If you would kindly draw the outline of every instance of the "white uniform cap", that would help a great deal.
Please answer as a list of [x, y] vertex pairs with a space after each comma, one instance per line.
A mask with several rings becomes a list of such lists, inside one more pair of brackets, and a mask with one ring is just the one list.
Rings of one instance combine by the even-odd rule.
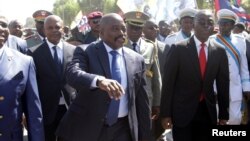
[[185, 8], [181, 10], [179, 14], [179, 20], [180, 20], [185, 17], [189, 17], [194, 18], [197, 12], [195, 9], [189, 8]]
[[217, 17], [219, 21], [226, 20], [231, 20], [235, 22], [238, 20], [238, 16], [232, 11], [228, 9], [222, 9], [217, 12]]

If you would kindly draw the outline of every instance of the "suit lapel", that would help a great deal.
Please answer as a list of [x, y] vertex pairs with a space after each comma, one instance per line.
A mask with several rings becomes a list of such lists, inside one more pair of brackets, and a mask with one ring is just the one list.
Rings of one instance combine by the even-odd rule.
[[0, 67], [1, 65], [0, 70], [0, 82], [6, 74], [12, 69], [9, 68], [11, 68], [14, 57], [12, 53], [6, 48], [8, 47], [4, 48], [4, 50], [2, 56], [0, 60]]
[[187, 46], [189, 49], [189, 57], [191, 58], [189, 58], [194, 66], [195, 71], [197, 75], [199, 78], [199, 79], [203, 78], [201, 77], [201, 73], [199, 65], [199, 58], [197, 52], [196, 45], [194, 39], [194, 37], [192, 36], [187, 44]]
[[133, 90], [134, 89], [130, 89], [134, 86], [130, 86], [134, 84], [133, 82], [134, 78], [133, 79], [134, 75], [133, 73], [134, 71], [132, 66], [135, 66], [133, 59], [133, 56], [126, 51], [127, 50], [123, 48], [123, 53], [125, 62], [125, 66], [127, 74], [127, 82], [128, 86], [127, 84], [128, 88], [127, 86], [129, 92], [128, 95], [129, 93], [129, 98], [130, 100], [132, 95], [131, 94]]
[[104, 70], [105, 74], [106, 77], [111, 78], [111, 75], [109, 61], [108, 54], [102, 41], [100, 42], [95, 46], [97, 49], [97, 55], [99, 59], [99, 61], [102, 66]]
[[72, 60], [69, 58], [72, 58], [72, 55], [69, 48], [66, 44], [67, 43], [63, 42], [63, 60], [62, 61], [63, 67], [62, 72], [63, 70], [62, 74], [66, 73], [65, 72], [66, 67], [67, 63], [68, 62]]

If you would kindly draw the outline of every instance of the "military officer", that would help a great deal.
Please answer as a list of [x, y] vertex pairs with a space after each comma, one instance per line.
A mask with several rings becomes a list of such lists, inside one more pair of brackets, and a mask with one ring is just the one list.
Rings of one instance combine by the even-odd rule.
[[33, 47], [39, 45], [43, 43], [45, 38], [44, 31], [43, 25], [44, 27], [44, 21], [47, 16], [52, 15], [52, 13], [48, 11], [44, 10], [38, 10], [33, 13], [33, 17], [35, 21], [35, 25], [36, 27], [37, 33], [26, 38], [26, 40], [28, 48]]
[[162, 85], [158, 58], [157, 53], [157, 48], [152, 41], [142, 38], [142, 31], [144, 24], [149, 18], [147, 15], [141, 12], [136, 11], [132, 11], [131, 12], [127, 12], [124, 16], [126, 24], [127, 30], [127, 35], [128, 39], [124, 46], [128, 46], [127, 47], [132, 49], [140, 54], [144, 57], [144, 60], [146, 65], [147, 89], [149, 100], [150, 107], [152, 107], [152, 118], [157, 117], [159, 113], [160, 97], [161, 99], [160, 93], [161, 95], [161, 85]]
[[195, 14], [196, 14], [196, 10], [194, 9], [189, 8], [185, 8], [181, 11], [180, 12], [179, 17], [180, 29], [179, 31], [173, 34], [167, 36], [166, 40], [165, 38], [165, 43], [169, 45], [170, 46], [175, 43], [188, 38], [192, 35], [193, 26], [193, 22]]
[[242, 117], [241, 110], [243, 94], [248, 95], [249, 95], [250, 91], [250, 87], [249, 74], [247, 61], [246, 54], [246, 44], [245, 40], [242, 36], [235, 34], [231, 34], [231, 32], [238, 18], [236, 14], [232, 11], [227, 9], [222, 9], [217, 12], [217, 14], [220, 33], [212, 36], [211, 36], [210, 40], [222, 47], [225, 48], [228, 58], [229, 65], [230, 81], [230, 90], [229, 117], [229, 124], [232, 125], [237, 125], [241, 124]]

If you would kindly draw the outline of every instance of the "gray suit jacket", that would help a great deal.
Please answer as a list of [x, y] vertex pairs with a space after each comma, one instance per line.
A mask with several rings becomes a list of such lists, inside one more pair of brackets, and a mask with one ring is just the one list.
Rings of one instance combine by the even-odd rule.
[[[84, 140], [89, 141], [97, 141], [102, 128], [105, 122], [105, 117], [110, 103], [110, 99], [107, 93], [99, 89], [90, 88], [93, 79], [97, 76], [103, 76], [107, 78], [111, 78], [111, 75], [108, 55], [106, 50], [102, 41], [90, 44], [87, 48], [79, 47], [76, 50], [72, 61], [67, 68], [67, 79], [70, 85], [77, 89], [79, 93], [71, 105], [68, 111], [62, 120], [59, 126], [56, 134], [64, 139], [74, 141], [80, 141]], [[145, 75], [145, 65], [142, 56], [127, 48], [123, 47], [123, 51], [127, 75], [127, 82], [128, 87], [126, 92], [129, 96], [128, 102], [128, 108], [129, 112], [128, 117], [133, 141], [143, 140], [148, 140], [150, 136], [150, 123], [151, 125], [150, 117], [149, 102], [145, 88], [146, 84]]]

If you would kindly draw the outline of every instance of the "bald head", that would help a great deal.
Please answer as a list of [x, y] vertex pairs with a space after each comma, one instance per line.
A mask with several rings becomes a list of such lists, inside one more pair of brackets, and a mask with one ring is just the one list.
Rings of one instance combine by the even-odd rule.
[[47, 17], [46, 16], [44, 23], [45, 24], [52, 21], [55, 21], [59, 22], [63, 24], [63, 21], [59, 16], [55, 15], [51, 15]]
[[114, 13], [111, 13], [104, 15], [101, 20], [100, 22], [100, 26], [102, 29], [102, 27], [112, 23], [114, 20], [121, 21], [123, 21], [122, 17], [118, 14]]

